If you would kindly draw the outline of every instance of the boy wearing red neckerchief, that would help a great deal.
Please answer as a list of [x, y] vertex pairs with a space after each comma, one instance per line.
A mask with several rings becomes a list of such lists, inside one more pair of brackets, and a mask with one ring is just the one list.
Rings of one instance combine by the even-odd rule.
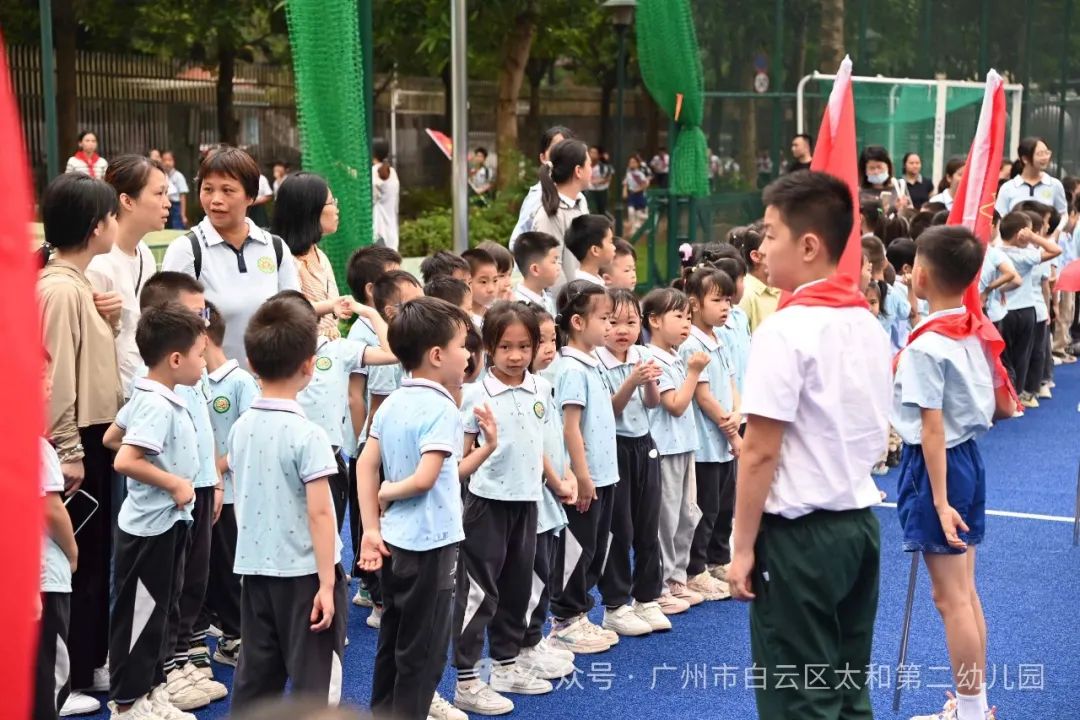
[[733, 597], [751, 601], [751, 639], [754, 664], [767, 673], [756, 693], [759, 718], [830, 717], [873, 718], [866, 682], [878, 596], [880, 535], [878, 520], [869, 508], [881, 501], [870, 472], [887, 445], [891, 380], [889, 338], [869, 309], [855, 278], [836, 272], [853, 224], [853, 199], [848, 186], [831, 175], [809, 171], [784, 176], [765, 189], [765, 235], [762, 245], [770, 285], [792, 293], [754, 333], [744, 388], [745, 437], [738, 472], [731, 566], [727, 575]]

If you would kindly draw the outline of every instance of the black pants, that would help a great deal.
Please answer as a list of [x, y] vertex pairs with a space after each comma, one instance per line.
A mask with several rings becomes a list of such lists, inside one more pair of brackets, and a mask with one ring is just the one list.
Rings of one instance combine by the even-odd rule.
[[[722, 463], [696, 463], [697, 502], [702, 514], [697, 526], [691, 547], [687, 572], [689, 578], [705, 571], [710, 561], [710, 548], [714, 557], [727, 558], [713, 564], [725, 564], [730, 562], [729, 538], [731, 533], [734, 504], [735, 478], [733, 461]], [[714, 541], [718, 547], [713, 548]]]
[[1031, 394], [1037, 394], [1043, 380], [1047, 355], [1048, 321], [1036, 322], [1034, 328], [1030, 360], [1026, 376], [1022, 381], [1024, 391]]
[[532, 587], [531, 578], [536, 554], [537, 502], [492, 500], [469, 493], [465, 501], [463, 512], [465, 539], [460, 546], [454, 617], [454, 663], [460, 681], [477, 678], [486, 630], [490, 656], [495, 663], [506, 664], [514, 660], [521, 648], [527, 625], [529, 604]]
[[522, 644], [523, 649], [536, 646], [543, 637], [543, 627], [546, 621], [550, 602], [551, 572], [555, 562], [555, 556], [559, 541], [554, 529], [536, 535], [535, 555], [529, 606], [529, 620]]
[[1041, 382], [1049, 382], [1053, 380], [1054, 375], [1053, 330], [1054, 325], [1052, 321], [1048, 321], [1046, 325], [1045, 341], [1045, 345], [1043, 357], [1043, 368]]
[[176, 666], [181, 667], [187, 663], [189, 651], [192, 645], [205, 645], [206, 628], [202, 627], [197, 634], [195, 630], [205, 599], [209, 575], [211, 545], [213, 530], [213, 509], [215, 489], [211, 487], [196, 488], [192, 524], [189, 537], [179, 605], [179, 621], [173, 639], [173, 657]]
[[589, 591], [600, 578], [606, 557], [615, 498], [616, 484], [596, 489], [597, 499], [592, 502], [588, 511], [581, 514], [576, 508], [567, 508], [568, 525], [561, 535], [553, 576], [555, 580], [551, 601], [552, 614], [558, 620], [565, 620], [587, 612], [593, 605], [593, 599]]
[[[359, 556], [360, 539], [363, 533], [362, 520], [358, 498], [356, 470], [357, 459], [362, 451], [365, 444], [360, 444], [357, 450], [357, 458], [351, 459], [349, 466], [349, 500], [350, 504], [349, 513], [351, 539], [353, 544], [355, 558]], [[353, 572], [359, 579], [362, 587], [367, 590], [373, 603], [377, 605], [382, 605], [382, 596], [380, 584], [380, 571], [367, 571], [354, 567]], [[380, 479], [382, 475], [382, 469], [380, 463]]]
[[328, 478], [335, 509], [338, 530], [343, 527], [346, 510], [348, 505], [350, 485], [349, 480], [349, 468], [340, 452], [340, 448], [334, 447], [334, 453], [338, 472]]
[[347, 588], [344, 571], [340, 564], [335, 567], [334, 614], [330, 628], [319, 633], [310, 630], [313, 600], [319, 589], [318, 574], [295, 577], [243, 576], [242, 609], [243, 640], [234, 681], [231, 711], [238, 711], [262, 699], [283, 696], [287, 682], [291, 682], [292, 693], [337, 706], [341, 696], [343, 654], [347, 622]]
[[196, 625], [195, 637], [201, 634], [205, 640], [206, 631], [211, 622], [216, 622], [225, 639], [232, 640], [240, 637], [241, 627], [241, 588], [240, 577], [233, 572], [237, 540], [237, 528], [234, 504], [224, 504], [219, 519], [212, 529], [209, 572], [203, 611]]
[[55, 720], [70, 692], [70, 662], [67, 643], [71, 601], [71, 593], [45, 592], [41, 594], [42, 612], [35, 676], [34, 709], [33, 720]]
[[177, 522], [166, 532], [156, 536], [142, 537], [130, 535], [121, 530], [117, 531], [115, 568], [117, 596], [112, 610], [109, 653], [110, 673], [110, 698], [121, 705], [134, 702], [165, 680], [164, 663], [173, 656], [174, 645], [169, 642], [176, 636], [180, 612], [180, 600], [189, 530], [186, 522]]
[[79, 553], [78, 569], [72, 576], [72, 602], [68, 643], [71, 662], [71, 687], [78, 690], [90, 687], [93, 682], [93, 670], [105, 664], [110, 642], [108, 623], [104, 622], [110, 611], [110, 565], [113, 553], [112, 503], [113, 453], [101, 444], [109, 424], [100, 424], [80, 430], [80, 438], [85, 454], [83, 461], [85, 476], [81, 489], [92, 495], [99, 504], [97, 511], [91, 516], [76, 536]]
[[[620, 481], [615, 487], [608, 554], [598, 586], [603, 604], [609, 608], [616, 608], [629, 603], [631, 596], [639, 602], [651, 602], [660, 597], [663, 587], [658, 531], [661, 490], [659, 457], [650, 434], [637, 438], [617, 436], [617, 457]], [[630, 556], [631, 546], [634, 552], [633, 571]]]
[[450, 641], [458, 550], [455, 544], [426, 551], [409, 551], [390, 546], [391, 555], [383, 560], [382, 579], [384, 609], [375, 659], [370, 707], [375, 717], [396, 720], [425, 720], [433, 697], [446, 665], [446, 656]]
[[1015, 388], [1020, 392], [1024, 390], [1033, 347], [1035, 328], [1035, 311], [1033, 307], [1010, 310], [1000, 322], [999, 328], [1006, 345], [1002, 359]]

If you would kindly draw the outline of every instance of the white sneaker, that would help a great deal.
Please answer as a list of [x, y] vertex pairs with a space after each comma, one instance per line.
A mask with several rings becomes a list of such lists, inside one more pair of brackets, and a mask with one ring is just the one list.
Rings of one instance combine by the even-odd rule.
[[144, 696], [131, 705], [127, 711], [121, 713], [118, 708], [115, 702], [109, 702], [108, 706], [110, 713], [110, 720], [163, 720], [162, 716], [156, 713], [149, 697]]
[[708, 565], [707, 568], [708, 572], [716, 579], [726, 582], [726, 574], [731, 563], [720, 565]]
[[619, 635], [632, 637], [646, 635], [652, 633], [652, 628], [650, 624], [638, 616], [629, 605], [624, 605], [613, 610], [605, 609], [602, 623], [602, 627]]
[[482, 715], [500, 715], [509, 713], [514, 710], [514, 703], [496, 692], [481, 680], [477, 679], [463, 683], [458, 682], [455, 690], [454, 705], [461, 710]]
[[110, 671], [108, 661], [104, 666], [97, 668], [93, 671], [92, 685], [87, 689], [92, 692], [108, 692], [110, 688]]
[[542, 642], [538, 645], [521, 650], [516, 661], [518, 666], [538, 677], [547, 680], [558, 679], [573, 674], [575, 668], [572, 660], [566, 660], [564, 656], [546, 648], [546, 644]]
[[191, 681], [195, 688], [204, 693], [209, 697], [212, 702], [225, 698], [228, 694], [228, 689], [224, 684], [206, 676], [199, 668], [192, 663], [187, 663], [183, 669]]
[[684, 613], [688, 611], [690, 607], [689, 602], [675, 596], [666, 589], [656, 601], [664, 615], [674, 615]]
[[158, 686], [152, 690], [149, 696], [154, 713], [163, 720], [197, 720], [195, 715], [182, 711], [177, 708], [170, 702], [168, 694], [164, 686]]
[[195, 710], [209, 705], [211, 701], [209, 696], [193, 684], [191, 679], [182, 668], [175, 668], [167, 675], [165, 688], [168, 693], [171, 704], [182, 710]]
[[584, 620], [587, 630], [597, 635], [607, 642], [612, 646], [617, 645], [619, 641], [619, 634], [610, 629], [606, 629], [591, 622], [586, 614]]
[[1038, 398], [1043, 399], [1050, 399], [1053, 397], [1049, 385], [1045, 383], [1041, 385], [1037, 395]]
[[366, 620], [366, 624], [373, 629], [381, 629], [381, 620], [383, 613], [383, 608], [380, 606], [373, 606], [371, 612]]
[[709, 572], [705, 571], [690, 579], [687, 585], [688, 589], [701, 595], [707, 601], [716, 601], [729, 599], [731, 597], [728, 584], [724, 581], [719, 580], [712, 576]]
[[467, 714], [455, 707], [436, 692], [431, 703], [428, 713], [428, 720], [469, 720]]
[[591, 625], [583, 614], [576, 617], [554, 625], [549, 640], [554, 647], [567, 650], [576, 654], [590, 654], [604, 652], [611, 648], [611, 644], [604, 637], [597, 634], [589, 629]]
[[924, 715], [912, 716], [910, 720], [956, 720], [957, 716], [957, 702], [953, 693], [946, 691], [947, 699], [941, 711], [928, 715]]
[[373, 605], [369, 592], [361, 586], [357, 591], [352, 600], [353, 604], [360, 607], [372, 607]]
[[574, 653], [564, 648], [558, 647], [550, 641], [550, 636], [546, 637], [542, 637], [536, 648], [540, 649], [544, 654], [559, 657], [571, 663], [575, 661]]
[[72, 692], [66, 700], [59, 713], [59, 716], [65, 717], [95, 713], [101, 709], [101, 702], [89, 695], [79, 692]]
[[649, 625], [652, 631], [667, 631], [672, 629], [672, 625], [670, 621], [663, 612], [658, 602], [654, 601], [653, 602], [641, 603], [635, 601], [633, 605], [633, 611], [636, 616], [644, 622]]
[[217, 625], [212, 624], [207, 627], [207, 633], [208, 635], [219, 639], [223, 637], [223, 632]]
[[511, 693], [529, 695], [538, 695], [550, 693], [554, 689], [552, 684], [548, 680], [538, 677], [515, 663], [507, 666], [496, 665], [492, 669], [489, 682], [492, 690], [502, 693]]

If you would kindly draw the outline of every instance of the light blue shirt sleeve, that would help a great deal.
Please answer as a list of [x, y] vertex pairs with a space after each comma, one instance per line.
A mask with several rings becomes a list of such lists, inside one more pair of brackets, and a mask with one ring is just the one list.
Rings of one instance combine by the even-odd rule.
[[584, 372], [569, 368], [565, 371], [558, 374], [555, 391], [557, 404], [561, 408], [568, 405], [586, 406], [588, 393], [587, 388], [587, 379]]
[[123, 438], [123, 444], [139, 447], [147, 454], [157, 455], [162, 452], [170, 432], [172, 413], [168, 407], [161, 407], [169, 401], [162, 399], [161, 403], [155, 402], [148, 393], [143, 393], [139, 402], [129, 402], [126, 407], [130, 409], [124, 418], [126, 431]]
[[421, 430], [418, 439], [418, 444], [421, 455], [431, 452], [435, 452], [450, 456], [454, 455], [456, 448], [460, 447], [462, 439], [459, 434], [461, 428], [452, 413], [440, 413], [435, 417], [425, 424]]
[[312, 424], [308, 428], [309, 432], [305, 441], [299, 444], [298, 453], [296, 458], [297, 466], [297, 473], [302, 482], [306, 483], [330, 476], [337, 472], [337, 463], [329, 440], [322, 429]]
[[470, 383], [466, 386], [462, 394], [461, 410], [460, 411], [465, 434], [480, 435], [480, 430], [479, 425], [473, 409], [478, 405], [478, 397], [477, 390], [479, 383]]
[[943, 365], [935, 358], [923, 352], [917, 347], [909, 346], [904, 352], [897, 369], [897, 378], [902, 387], [901, 402], [905, 405], [932, 410], [940, 410], [943, 406], [945, 380]]

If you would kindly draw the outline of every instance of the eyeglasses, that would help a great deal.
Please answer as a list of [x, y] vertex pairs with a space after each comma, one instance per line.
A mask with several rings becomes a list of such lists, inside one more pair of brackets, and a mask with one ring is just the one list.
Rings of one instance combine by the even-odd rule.
[[337, 198], [333, 196], [330, 200], [325, 203], [325, 206], [329, 206], [331, 205], [335, 207], [338, 207], [339, 203]]

